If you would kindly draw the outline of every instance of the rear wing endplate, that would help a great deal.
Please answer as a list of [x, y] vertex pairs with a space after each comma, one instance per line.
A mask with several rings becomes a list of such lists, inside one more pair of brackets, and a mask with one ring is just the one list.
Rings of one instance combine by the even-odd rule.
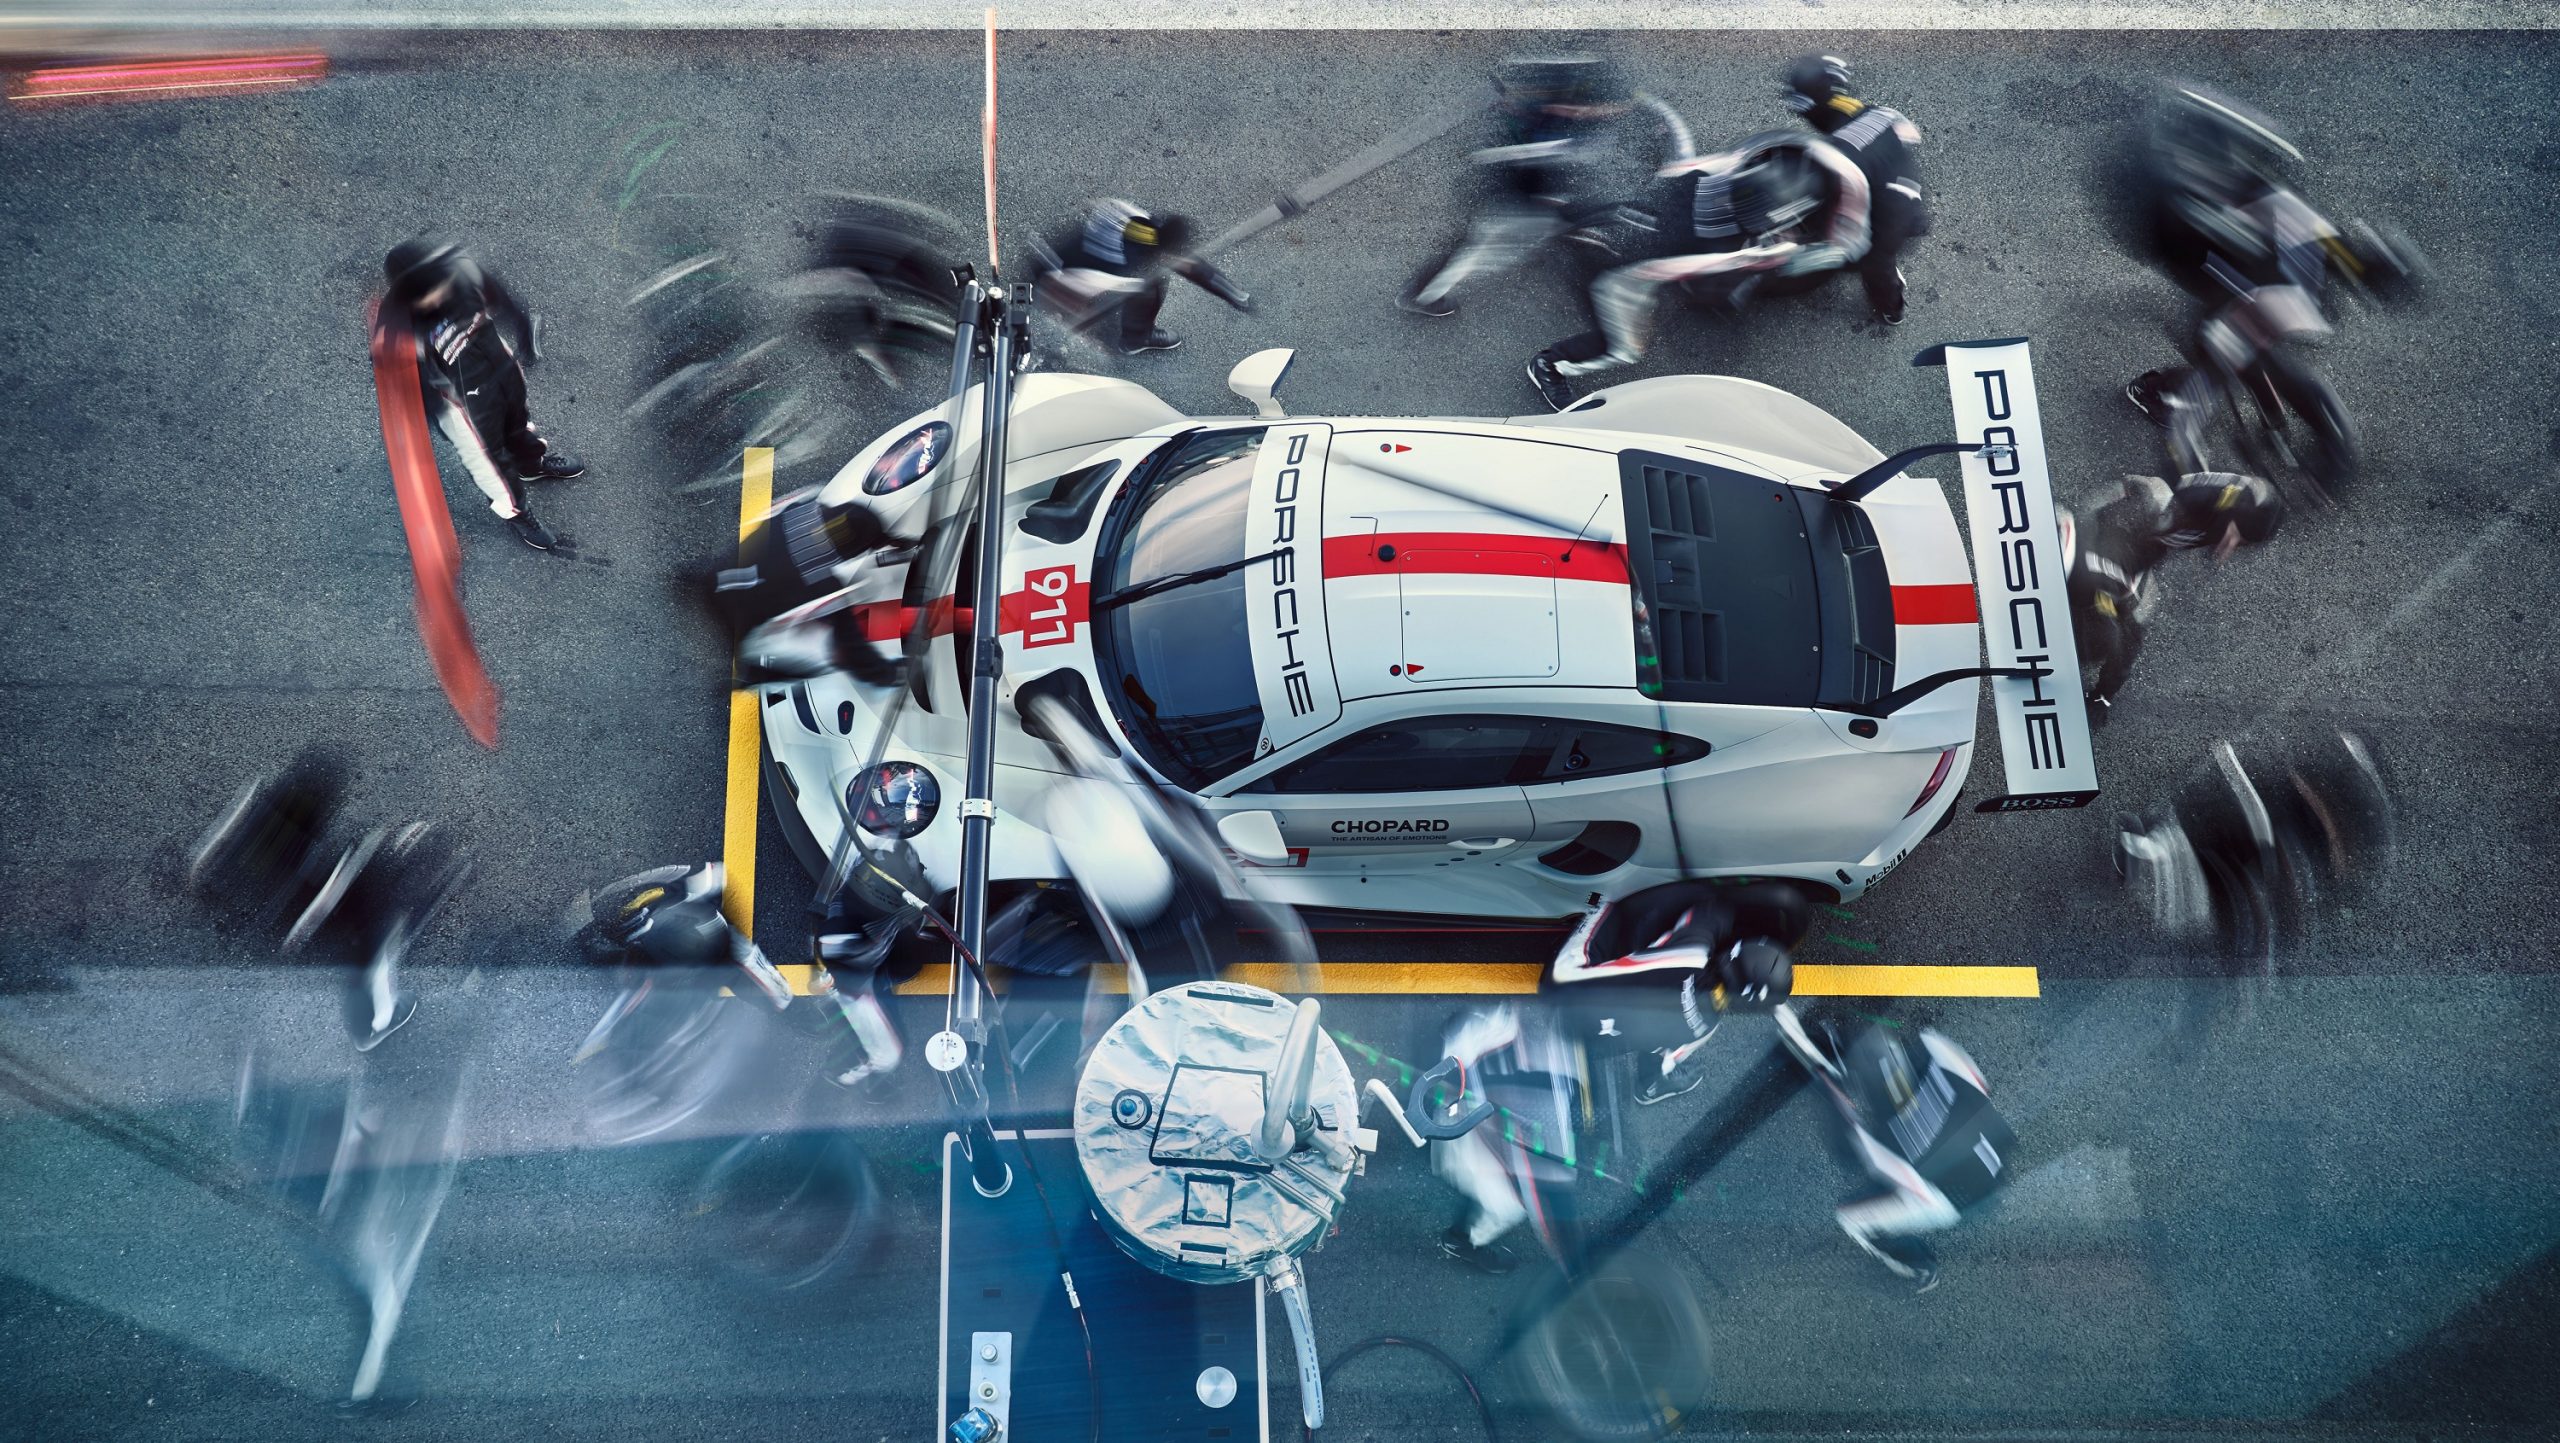
[[1978, 448], [1960, 459], [1967, 521], [1988, 662], [1995, 669], [2028, 669], [2042, 674], [1991, 677], [1991, 692], [2005, 768], [2006, 793], [1978, 804], [1977, 812], [2080, 808], [2096, 798], [2098, 789], [2067, 593], [2067, 580], [2027, 339], [1947, 343], [1922, 353], [1913, 364], [1946, 369], [1958, 439]]

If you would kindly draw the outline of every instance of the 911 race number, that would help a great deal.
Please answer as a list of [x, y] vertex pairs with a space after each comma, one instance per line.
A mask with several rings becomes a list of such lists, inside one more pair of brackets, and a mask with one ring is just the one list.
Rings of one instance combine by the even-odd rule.
[[1084, 618], [1075, 613], [1082, 608], [1073, 607], [1074, 569], [1071, 565], [1027, 570], [1024, 580], [1027, 593], [1023, 645], [1026, 649], [1065, 643], [1072, 639], [1075, 625]]

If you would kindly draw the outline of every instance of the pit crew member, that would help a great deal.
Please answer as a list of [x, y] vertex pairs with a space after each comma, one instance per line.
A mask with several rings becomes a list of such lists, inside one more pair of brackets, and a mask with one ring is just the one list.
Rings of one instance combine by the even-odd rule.
[[1834, 55], [1802, 56], [1789, 67], [1783, 92], [1785, 104], [1849, 156], [1867, 181], [1873, 205], [1871, 244], [1856, 266], [1875, 317], [1889, 325], [1900, 325], [1905, 315], [1905, 284], [1898, 265], [1903, 249], [1930, 230], [1930, 216], [1916, 153], [1921, 137], [1918, 128], [1898, 111], [1862, 100], [1853, 92], [1850, 63]]
[[498, 278], [450, 240], [422, 235], [396, 245], [384, 261], [390, 302], [409, 311], [418, 345], [421, 377], [436, 419], [497, 515], [508, 522], [527, 545], [549, 552], [559, 539], [529, 512], [522, 483], [575, 478], [587, 469], [580, 459], [551, 445], [532, 424], [521, 355], [540, 360], [538, 323]]

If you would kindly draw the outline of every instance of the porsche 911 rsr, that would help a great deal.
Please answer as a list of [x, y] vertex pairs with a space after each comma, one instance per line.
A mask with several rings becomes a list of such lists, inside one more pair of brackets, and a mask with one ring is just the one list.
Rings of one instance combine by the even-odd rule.
[[[1819, 407], [1746, 379], [1686, 375], [1622, 384], [1556, 415], [1499, 419], [1291, 418], [1246, 378], [1257, 418], [1185, 417], [1128, 381], [1036, 372], [1018, 380], [1007, 451], [993, 877], [1004, 882], [1066, 877], [1046, 813], [1067, 765], [1023, 720], [1029, 698], [1064, 707], [1143, 772], [1197, 798], [1239, 860], [1238, 884], [1260, 899], [1299, 906], [1513, 918], [1559, 917], [1679, 876], [1781, 876], [1846, 899], [1876, 883], [1949, 816], [1973, 763], [1978, 682], [1896, 695], [1919, 679], [1978, 666], [1983, 636], [1967, 546], [1939, 483], [1902, 475], [1849, 502], [1829, 491], [1883, 457]], [[955, 884], [968, 689], [972, 580], [927, 596], [910, 546], [823, 566], [840, 622], [894, 655], [905, 638], [926, 638], [910, 669], [854, 668], [759, 685], [769, 779], [786, 837], [821, 872], [854, 818], [871, 841], [902, 837], [937, 889]], [[859, 501], [902, 538], [966, 523], [954, 499], [975, 461], [975, 395], [951, 413], [920, 414], [779, 511], [772, 530], [824, 557], [824, 516]], [[881, 719], [904, 686], [884, 766], [866, 772]]]

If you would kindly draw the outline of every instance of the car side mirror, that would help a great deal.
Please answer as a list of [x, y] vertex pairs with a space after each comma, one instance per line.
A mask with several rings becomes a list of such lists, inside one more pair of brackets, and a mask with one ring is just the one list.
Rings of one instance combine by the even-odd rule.
[[1231, 369], [1228, 381], [1230, 392], [1254, 405], [1254, 415], [1262, 419], [1283, 419], [1287, 413], [1276, 401], [1276, 393], [1295, 356], [1294, 349], [1274, 348], [1253, 353]]
[[1217, 829], [1223, 843], [1246, 861], [1263, 866], [1281, 866], [1289, 862], [1289, 853], [1275, 814], [1264, 809], [1229, 813], [1218, 821]]

